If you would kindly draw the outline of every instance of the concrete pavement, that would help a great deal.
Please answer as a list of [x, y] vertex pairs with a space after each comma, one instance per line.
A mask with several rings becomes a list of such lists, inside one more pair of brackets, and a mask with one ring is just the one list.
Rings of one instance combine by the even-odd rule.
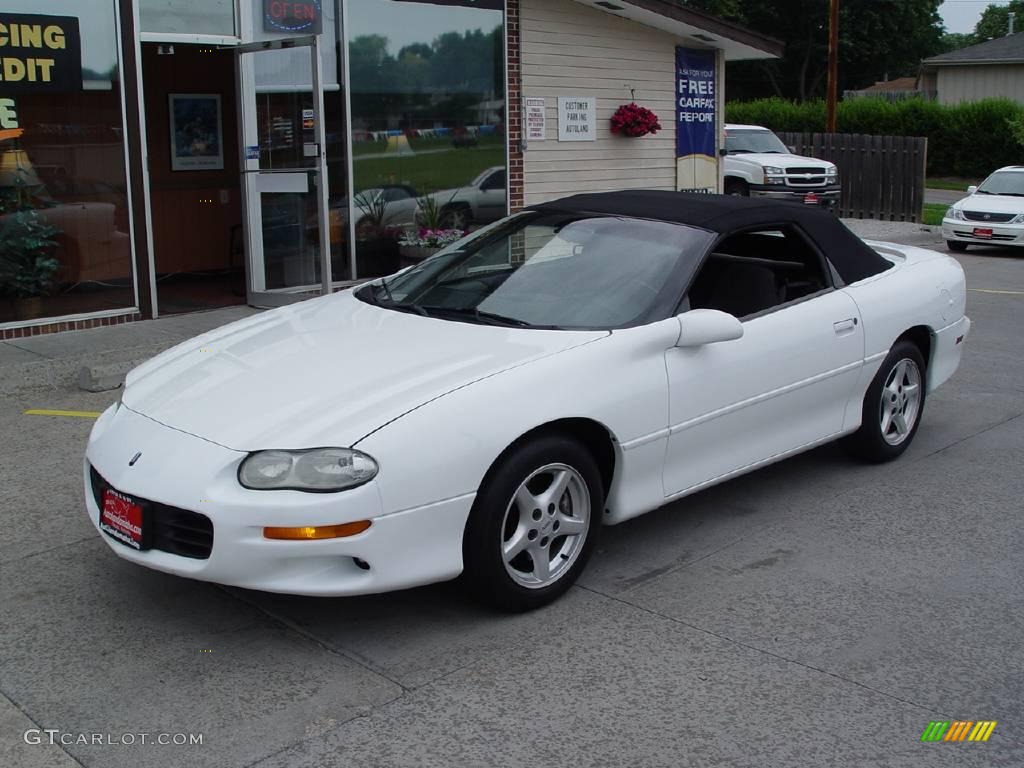
[[[1024, 337], [1018, 332], [1024, 304], [1024, 263], [1009, 252], [961, 256], [970, 285], [969, 311], [975, 323], [958, 376], [928, 400], [919, 437], [900, 461], [879, 467], [852, 463], [834, 446], [824, 447], [609, 529], [580, 583], [558, 604], [524, 616], [494, 615], [467, 602], [454, 584], [357, 599], [296, 598], [221, 588], [137, 568], [115, 557], [87, 521], [82, 503], [81, 454], [91, 421], [22, 416], [26, 408], [101, 410], [116, 393], [90, 394], [65, 386], [27, 387], [0, 398], [0, 664], [0, 765], [167, 766], [591, 766], [983, 766], [1024, 764], [1024, 527], [1020, 514], [1024, 483]], [[27, 729], [58, 729], [63, 734], [202, 734], [202, 745], [25, 744]], [[929, 720], [997, 719], [996, 731], [986, 744], [920, 743]]]
[[925, 189], [925, 202], [929, 203], [950, 205], [962, 199], [967, 196], [966, 188], [960, 191], [937, 189]]

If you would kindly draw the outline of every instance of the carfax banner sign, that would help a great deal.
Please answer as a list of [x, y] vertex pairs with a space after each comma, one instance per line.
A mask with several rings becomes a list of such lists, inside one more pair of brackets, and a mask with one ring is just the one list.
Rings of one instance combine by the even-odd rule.
[[716, 82], [717, 78], [716, 52], [712, 50], [676, 48], [677, 189], [683, 191], [715, 193], [718, 187], [717, 131], [718, 127]]
[[81, 43], [78, 18], [72, 17], [6, 13], [0, 11], [0, 94], [9, 95], [26, 93], [82, 91]]

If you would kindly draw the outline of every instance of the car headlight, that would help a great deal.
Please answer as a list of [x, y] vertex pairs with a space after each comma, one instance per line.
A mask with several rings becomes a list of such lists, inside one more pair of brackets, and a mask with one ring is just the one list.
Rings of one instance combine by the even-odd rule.
[[764, 166], [765, 182], [767, 184], [785, 184], [785, 173], [782, 168], [773, 166]]
[[836, 181], [838, 178], [838, 171], [837, 167], [833, 166], [826, 169], [826, 180], [832, 182]]
[[950, 219], [959, 220], [965, 220], [962, 210], [952, 205], [947, 211], [945, 217]]
[[238, 479], [241, 485], [251, 490], [295, 490], [311, 492], [335, 492], [356, 487], [372, 480], [378, 472], [378, 465], [372, 457], [359, 451], [345, 448], [320, 448], [307, 450], [269, 450], [253, 452], [241, 464], [238, 471]]
[[1024, 224], [1024, 213], [1022, 213], [1009, 222], [1011, 224]]

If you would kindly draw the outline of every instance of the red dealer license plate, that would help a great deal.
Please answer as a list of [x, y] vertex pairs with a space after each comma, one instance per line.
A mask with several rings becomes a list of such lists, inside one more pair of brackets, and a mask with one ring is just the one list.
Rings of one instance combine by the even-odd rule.
[[146, 548], [144, 544], [144, 508], [130, 497], [108, 488], [104, 493], [99, 522], [101, 530], [120, 542], [137, 550], [142, 550]]
[[991, 239], [993, 236], [993, 230], [990, 228], [980, 228], [976, 227], [973, 231], [973, 235], [978, 238]]
[[804, 204], [811, 205], [815, 205], [819, 203], [819, 198], [815, 192], [806, 193], [803, 200]]

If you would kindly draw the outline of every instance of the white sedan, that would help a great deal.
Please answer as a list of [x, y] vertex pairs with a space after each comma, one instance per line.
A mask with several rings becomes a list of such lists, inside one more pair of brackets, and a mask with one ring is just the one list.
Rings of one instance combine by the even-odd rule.
[[943, 236], [950, 250], [960, 252], [966, 251], [969, 244], [1024, 247], [1024, 166], [1008, 166], [995, 171], [978, 186], [967, 187], [968, 196], [951, 206], [944, 216], [942, 224]]
[[909, 446], [921, 421], [927, 395], [955, 373], [967, 331], [964, 273], [953, 258], [925, 249], [863, 242], [827, 213], [774, 202], [663, 192], [625, 192], [576, 196], [532, 208], [483, 229], [430, 259], [384, 280], [249, 318], [179, 345], [130, 372], [121, 399], [97, 421], [83, 461], [88, 515], [114, 553], [140, 565], [190, 578], [267, 591], [313, 595], [354, 595], [398, 589], [465, 576], [466, 586], [496, 606], [518, 611], [547, 603], [568, 589], [583, 569], [603, 529], [753, 469], [838, 438], [867, 461], [893, 460]]

